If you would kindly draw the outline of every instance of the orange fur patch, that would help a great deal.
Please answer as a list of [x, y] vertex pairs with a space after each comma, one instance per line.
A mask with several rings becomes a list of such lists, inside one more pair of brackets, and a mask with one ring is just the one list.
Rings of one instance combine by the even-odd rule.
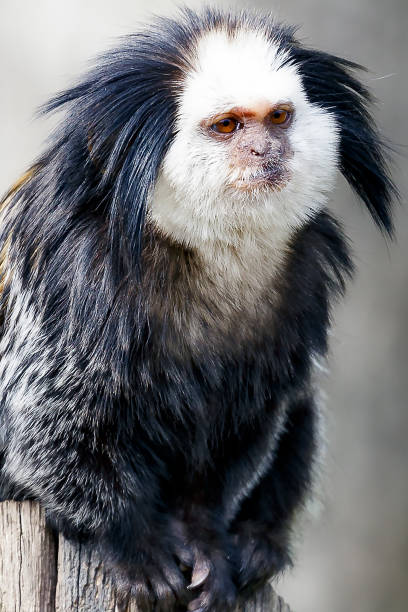
[[[22, 175], [12, 186], [0, 202], [0, 215], [5, 211], [10, 204], [14, 196], [24, 184], [25, 184], [30, 180], [37, 170], [37, 166], [33, 166]], [[10, 244], [10, 237], [8, 237], [2, 246], [0, 252], [0, 295], [4, 288], [7, 269], [7, 257]], [[0, 224], [1, 222], [1, 215], [0, 217]]]

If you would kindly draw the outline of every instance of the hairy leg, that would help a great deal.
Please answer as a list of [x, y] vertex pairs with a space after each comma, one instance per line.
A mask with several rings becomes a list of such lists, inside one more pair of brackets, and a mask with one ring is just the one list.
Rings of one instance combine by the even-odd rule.
[[[166, 612], [173, 609], [176, 601], [182, 601], [186, 591], [186, 581], [180, 569], [176, 553], [180, 546], [176, 534], [171, 532], [169, 515], [160, 503], [161, 493], [157, 475], [152, 459], [144, 456], [143, 450], [134, 447], [133, 439], [126, 440], [118, 435], [119, 422], [107, 421], [102, 415], [107, 413], [107, 407], [101, 395], [85, 408], [83, 403], [62, 402], [63, 410], [58, 410], [58, 406], [44, 401], [40, 408], [20, 406], [9, 426], [10, 435], [5, 449], [3, 470], [6, 487], [4, 493], [7, 498], [26, 497], [39, 500], [45, 510], [49, 523], [71, 539], [86, 542], [99, 551], [123, 596], [134, 595], [141, 610], [146, 609], [153, 604], [158, 612]], [[110, 414], [118, 414], [120, 419], [121, 407], [109, 405]]]

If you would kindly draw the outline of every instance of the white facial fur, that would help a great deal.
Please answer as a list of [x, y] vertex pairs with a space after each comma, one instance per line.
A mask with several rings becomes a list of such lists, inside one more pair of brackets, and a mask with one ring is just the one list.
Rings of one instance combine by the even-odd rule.
[[[284, 56], [278, 55], [277, 48], [260, 32], [243, 29], [231, 37], [222, 29], [205, 34], [197, 44], [194, 70], [187, 74], [180, 94], [176, 136], [164, 160], [161, 173], [150, 206], [149, 215], [162, 231], [177, 241], [196, 248], [205, 253], [214, 253], [214, 245], [231, 245], [238, 249], [241, 242], [250, 242], [252, 246], [261, 238], [262, 251], [268, 244], [274, 252], [281, 251], [292, 232], [325, 203], [328, 191], [332, 189], [337, 166], [338, 148], [338, 132], [335, 121], [329, 113], [309, 102], [303, 89], [298, 71], [293, 65], [282, 66]], [[266, 189], [247, 191], [231, 189], [231, 184], [240, 176], [249, 175], [250, 169], [232, 167], [229, 158], [229, 142], [214, 141], [200, 126], [200, 122], [238, 106], [250, 109], [260, 103], [273, 104], [287, 102], [293, 104], [295, 111], [293, 122], [287, 130], [292, 156], [286, 161], [290, 178], [281, 190]]]

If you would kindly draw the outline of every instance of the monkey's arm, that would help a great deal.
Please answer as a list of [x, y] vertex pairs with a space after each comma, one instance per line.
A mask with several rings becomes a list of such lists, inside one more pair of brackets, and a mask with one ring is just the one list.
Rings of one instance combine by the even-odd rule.
[[[185, 539], [196, 554], [193, 564], [193, 584], [200, 584], [201, 592], [196, 603], [209, 600], [214, 607], [219, 593], [226, 595], [230, 590], [231, 571], [236, 586], [241, 592], [246, 586], [246, 576], [251, 587], [260, 580], [257, 573], [261, 569], [254, 565], [260, 554], [253, 560], [251, 546], [255, 538], [269, 577], [288, 564], [287, 541], [277, 537], [281, 533], [274, 516], [280, 512], [276, 509], [273, 491], [266, 491], [267, 499], [262, 497], [262, 491], [269, 480], [276, 481], [274, 465], [286, 444], [293, 444], [285, 430], [291, 417], [292, 407], [284, 399], [279, 406], [270, 399], [261, 414], [246, 422], [235, 432], [232, 427], [214, 452], [213, 461], [215, 467], [205, 472], [206, 487], [202, 487], [203, 475], [195, 475], [192, 488], [185, 488], [180, 502], [183, 512], [180, 516]], [[276, 467], [283, 488], [285, 475]], [[294, 496], [293, 505], [298, 505], [298, 491]], [[245, 573], [239, 571], [242, 563], [246, 563]], [[186, 565], [191, 565], [187, 558]]]
[[238, 582], [240, 590], [255, 587], [280, 571], [290, 563], [290, 548], [289, 539], [292, 522], [311, 486], [314, 457], [318, 440], [318, 415], [315, 403], [311, 396], [306, 395], [291, 402], [288, 409], [286, 422], [273, 461], [261, 480], [242, 504], [237, 516], [231, 526], [231, 533], [235, 541], [238, 572]]

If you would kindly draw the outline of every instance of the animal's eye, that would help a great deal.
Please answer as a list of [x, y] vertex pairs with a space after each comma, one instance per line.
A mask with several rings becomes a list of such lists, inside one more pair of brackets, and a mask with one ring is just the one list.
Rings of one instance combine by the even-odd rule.
[[225, 134], [229, 134], [237, 130], [240, 126], [239, 122], [235, 118], [229, 117], [221, 120], [215, 123], [211, 127], [211, 129], [218, 133]]
[[281, 125], [286, 123], [289, 121], [291, 114], [288, 110], [281, 108], [282, 109], [277, 109], [272, 112], [270, 118], [271, 118], [271, 122], [276, 125]]

